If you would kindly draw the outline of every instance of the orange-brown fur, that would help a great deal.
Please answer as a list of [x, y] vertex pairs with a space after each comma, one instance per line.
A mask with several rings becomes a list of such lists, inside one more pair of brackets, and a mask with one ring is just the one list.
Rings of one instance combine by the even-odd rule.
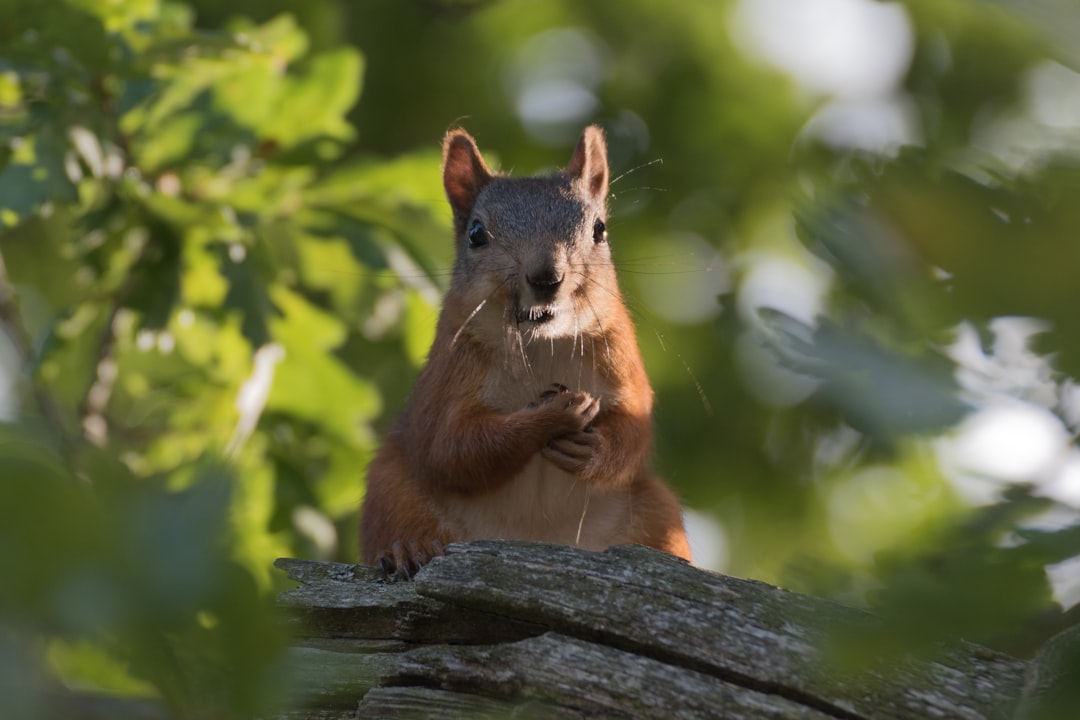
[[606, 218], [608, 171], [602, 132], [588, 127], [566, 171], [549, 177], [514, 179], [490, 173], [467, 132], [453, 130], [444, 141], [444, 184], [454, 212], [458, 259], [428, 359], [406, 408], [369, 467], [361, 524], [362, 557], [407, 578], [448, 542], [485, 538], [544, 540], [599, 549], [618, 544], [641, 543], [690, 559], [679, 503], [667, 486], [650, 472], [652, 394], [636, 342], [634, 328], [618, 288], [601, 224]]

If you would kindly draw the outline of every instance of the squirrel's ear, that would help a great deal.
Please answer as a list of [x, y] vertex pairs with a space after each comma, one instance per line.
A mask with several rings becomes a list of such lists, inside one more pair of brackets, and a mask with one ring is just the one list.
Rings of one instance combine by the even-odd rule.
[[584, 130], [566, 172], [576, 181], [581, 183], [590, 198], [603, 202], [607, 195], [609, 174], [606, 145], [603, 132], [599, 126], [591, 125]]
[[461, 218], [471, 212], [474, 203], [480, 191], [491, 179], [492, 175], [483, 160], [473, 138], [464, 129], [456, 129], [449, 132], [443, 141], [443, 182], [446, 193], [456, 218]]

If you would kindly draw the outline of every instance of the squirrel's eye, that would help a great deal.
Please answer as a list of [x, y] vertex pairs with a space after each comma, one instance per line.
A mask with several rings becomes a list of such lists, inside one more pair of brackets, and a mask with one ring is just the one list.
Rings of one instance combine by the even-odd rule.
[[478, 248], [488, 245], [488, 235], [486, 230], [480, 220], [474, 220], [469, 229], [467, 234], [468, 240], [468, 244], [470, 248]]
[[594, 242], [598, 244], [603, 243], [607, 241], [607, 231], [605, 223], [602, 220], [598, 219], [594, 222], [593, 235]]

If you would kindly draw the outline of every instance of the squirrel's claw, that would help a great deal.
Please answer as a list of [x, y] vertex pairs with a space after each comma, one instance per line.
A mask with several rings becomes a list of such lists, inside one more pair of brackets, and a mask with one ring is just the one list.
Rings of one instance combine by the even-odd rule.
[[551, 401], [558, 396], [562, 394], [567, 394], [570, 392], [568, 387], [559, 383], [553, 383], [549, 389], [540, 394], [538, 404], [545, 404]]
[[437, 539], [431, 541], [425, 545], [413, 538], [406, 544], [399, 540], [393, 542], [389, 551], [384, 552], [378, 559], [377, 563], [386, 578], [396, 577], [401, 580], [408, 581], [412, 580], [418, 571], [434, 557], [443, 556], [445, 553], [443, 544]]

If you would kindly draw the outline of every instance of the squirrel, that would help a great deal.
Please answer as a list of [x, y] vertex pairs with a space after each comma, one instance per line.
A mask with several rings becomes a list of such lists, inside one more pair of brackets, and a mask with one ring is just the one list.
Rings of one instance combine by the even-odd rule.
[[363, 560], [407, 581], [450, 542], [480, 539], [510, 539], [544, 541], [596, 550], [636, 542], [691, 560], [678, 499], [650, 469], [653, 395], [636, 340], [635, 329], [618, 287], [606, 226], [609, 175], [606, 142], [599, 126], [586, 127], [566, 168], [552, 175], [516, 178], [490, 171], [471, 136], [461, 128], [450, 131], [443, 141], [443, 185], [452, 210], [457, 257], [428, 358], [404, 410], [369, 465], [359, 528]]

